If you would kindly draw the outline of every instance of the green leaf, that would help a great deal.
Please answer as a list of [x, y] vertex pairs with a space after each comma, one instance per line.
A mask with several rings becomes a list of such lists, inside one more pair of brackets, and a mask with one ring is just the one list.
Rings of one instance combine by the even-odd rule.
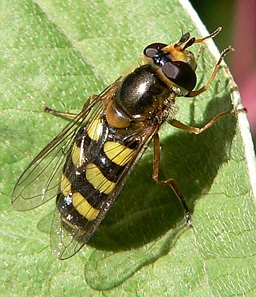
[[[42, 106], [47, 106], [62, 110], [79, 111], [88, 97], [101, 91], [119, 76], [127, 73], [140, 64], [140, 55], [146, 45], [153, 42], [173, 43], [178, 41], [182, 33], [189, 31], [192, 36], [200, 37], [208, 35], [187, 1], [118, 1], [56, 1], [4, 0], [1, 9], [1, 59], [1, 107], [0, 188], [1, 192], [0, 279], [2, 296], [64, 296], [68, 295], [103, 296], [228, 296], [235, 295], [252, 296], [256, 295], [255, 226], [256, 216], [252, 184], [255, 177], [255, 164], [251, 141], [244, 114], [227, 116], [201, 135], [191, 135], [165, 124], [161, 132], [161, 179], [175, 178], [190, 207], [193, 221], [193, 228], [187, 227], [184, 221], [184, 210], [170, 188], [157, 185], [152, 181], [152, 147], [148, 150], [129, 180], [113, 208], [91, 240], [78, 255], [66, 261], [59, 261], [52, 255], [49, 246], [49, 230], [54, 201], [32, 211], [19, 213], [12, 209], [10, 197], [18, 177], [37, 153], [66, 125], [68, 121], [42, 113]], [[178, 97], [176, 118], [184, 123], [201, 127], [217, 114], [231, 108], [231, 100], [239, 100], [239, 94], [226, 69], [222, 68], [208, 91], [193, 99]], [[202, 86], [209, 78], [219, 56], [212, 42], [208, 42], [198, 61], [198, 86]], [[200, 48], [196, 44], [192, 50], [196, 53]]]

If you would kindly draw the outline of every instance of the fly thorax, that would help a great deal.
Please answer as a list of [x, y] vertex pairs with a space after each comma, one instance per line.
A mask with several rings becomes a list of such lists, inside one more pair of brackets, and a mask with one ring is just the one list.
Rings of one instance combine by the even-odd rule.
[[116, 102], [129, 116], [135, 120], [140, 119], [151, 118], [158, 110], [165, 98], [167, 98], [170, 94], [170, 90], [157, 76], [154, 70], [154, 68], [149, 65], [143, 65], [127, 76], [126, 76], [117, 90], [116, 95]]

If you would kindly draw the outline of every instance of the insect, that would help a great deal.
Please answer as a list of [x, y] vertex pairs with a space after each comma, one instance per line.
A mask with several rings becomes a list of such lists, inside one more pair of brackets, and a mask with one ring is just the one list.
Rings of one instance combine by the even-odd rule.
[[51, 248], [59, 259], [66, 259], [74, 255], [86, 244], [108, 212], [125, 184], [134, 166], [145, 150], [150, 141], [154, 142], [154, 154], [153, 179], [157, 182], [171, 187], [183, 205], [186, 213], [187, 222], [190, 221], [189, 209], [183, 196], [172, 177], [165, 181], [159, 181], [160, 151], [160, 145], [158, 132], [162, 124], [166, 121], [175, 127], [196, 134], [200, 134], [222, 117], [229, 114], [246, 110], [244, 109], [232, 109], [219, 114], [203, 127], [199, 128], [188, 126], [173, 118], [176, 96], [194, 97], [207, 90], [216, 75], [220, 64], [226, 54], [233, 50], [230, 46], [224, 50], [219, 59], [207, 84], [196, 91], [196, 60], [192, 52], [187, 49], [193, 45], [214, 37], [221, 31], [220, 27], [210, 35], [202, 39], [191, 38], [189, 33], [184, 34], [178, 43], [170, 45], [159, 43], [152, 43], [144, 49], [145, 64], [135, 69], [132, 73], [118, 79], [100, 94], [91, 96], [79, 114], [63, 113], [45, 107], [46, 112], [68, 116], [72, 119], [62, 132], [55, 137], [34, 159], [20, 177], [13, 192], [12, 203], [14, 208], [20, 211], [36, 208], [56, 196], [56, 207], [51, 227]]

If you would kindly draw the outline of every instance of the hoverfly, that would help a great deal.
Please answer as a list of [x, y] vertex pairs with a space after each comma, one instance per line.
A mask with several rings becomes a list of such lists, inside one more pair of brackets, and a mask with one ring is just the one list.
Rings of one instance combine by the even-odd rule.
[[189, 33], [184, 34], [178, 43], [170, 45], [159, 43], [152, 43], [144, 49], [145, 64], [135, 69], [132, 73], [118, 79], [100, 94], [91, 96], [79, 114], [64, 113], [45, 108], [47, 112], [68, 116], [73, 119], [34, 159], [20, 177], [14, 189], [12, 201], [14, 208], [21, 211], [36, 208], [56, 196], [56, 208], [51, 227], [51, 246], [53, 251], [59, 259], [66, 259], [74, 255], [88, 242], [111, 207], [125, 184], [134, 166], [145, 150], [150, 141], [154, 140], [154, 155], [153, 178], [156, 182], [170, 186], [181, 201], [185, 209], [187, 221], [191, 220], [185, 199], [172, 178], [162, 182], [158, 179], [160, 160], [160, 146], [158, 132], [162, 124], [166, 121], [175, 127], [196, 134], [200, 134], [222, 117], [229, 114], [246, 110], [242, 109], [232, 109], [219, 114], [203, 127], [199, 128], [188, 126], [173, 118], [173, 114], [176, 96], [194, 97], [206, 91], [215, 77], [222, 59], [233, 49], [229, 47], [223, 51], [207, 84], [199, 89], [194, 91], [196, 83], [196, 61], [193, 53], [187, 49], [193, 45], [214, 37], [221, 31], [220, 27], [210, 35], [202, 39], [191, 38]]

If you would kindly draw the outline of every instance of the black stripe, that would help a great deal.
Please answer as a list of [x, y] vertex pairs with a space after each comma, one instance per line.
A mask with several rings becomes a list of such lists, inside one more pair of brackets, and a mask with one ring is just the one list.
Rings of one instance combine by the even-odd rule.
[[118, 179], [122, 172], [124, 168], [124, 166], [122, 166], [118, 165], [110, 160], [105, 153], [102, 146], [98, 156], [94, 159], [93, 163], [97, 166], [103, 175], [109, 180], [113, 182], [117, 182]]
[[[80, 229], [84, 229], [85, 226], [89, 221], [77, 211], [74, 207], [72, 203], [71, 204], [67, 203], [67, 201], [62, 193], [58, 194], [56, 202], [57, 208], [59, 209], [61, 216], [71, 223], [71, 224], [76, 226]], [[68, 228], [64, 226], [67, 231], [69, 231], [69, 229], [66, 229]], [[70, 228], [71, 228], [67, 223], [66, 225]]]
[[95, 189], [91, 183], [87, 180], [86, 175], [86, 170], [84, 166], [77, 168], [76, 168], [72, 162], [65, 167], [66, 168], [64, 172], [65, 175], [68, 179], [71, 185], [71, 191], [72, 193], [79, 192], [88, 202], [91, 206], [97, 209], [100, 209], [102, 205], [102, 202], [106, 199], [107, 195]]
[[71, 182], [71, 188], [72, 192], [78, 192], [87, 200], [90, 205], [96, 209], [101, 209], [102, 204], [105, 200], [107, 198], [107, 194], [105, 194], [101, 192], [94, 188], [92, 184], [87, 180], [86, 175], [85, 177], [86, 173], [85, 171], [82, 173]]
[[[80, 147], [83, 139], [84, 144], [84, 148], [83, 148], [86, 159], [90, 161], [88, 162], [96, 165], [104, 176], [107, 179], [113, 182], [116, 182], [123, 170], [123, 166], [120, 166], [116, 164], [109, 159], [104, 152], [104, 143], [109, 141], [109, 137], [103, 137], [97, 142], [91, 139], [88, 135], [86, 129], [80, 129], [78, 138], [76, 142], [77, 147]], [[103, 136], [104, 132], [108, 131], [108, 127], [105, 126], [105, 122], [103, 122]], [[111, 135], [110, 137], [111, 141], [113, 141]]]

